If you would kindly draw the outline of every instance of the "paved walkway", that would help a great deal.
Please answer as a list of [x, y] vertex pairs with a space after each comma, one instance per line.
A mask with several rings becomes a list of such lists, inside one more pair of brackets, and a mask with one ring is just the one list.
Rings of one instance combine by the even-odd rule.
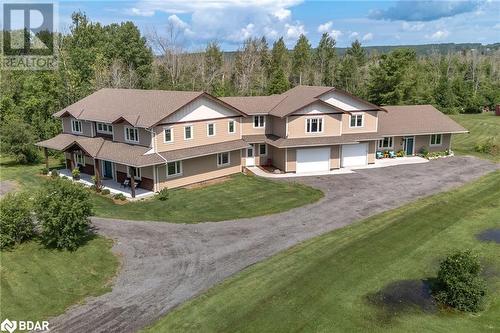
[[428, 163], [373, 169], [360, 170], [355, 173], [336, 176], [320, 176], [293, 179], [325, 190], [325, 198], [316, 203], [279, 214], [232, 221], [186, 225], [157, 222], [126, 221], [94, 218], [93, 222], [101, 234], [116, 240], [113, 250], [123, 259], [123, 266], [115, 282], [112, 292], [89, 300], [86, 304], [75, 306], [62, 315], [50, 321], [52, 332], [134, 332], [152, 323], [176, 306], [197, 295], [244, 268], [305, 240], [341, 227], [369, 216], [407, 203], [419, 198], [461, 185], [500, 167], [490, 162], [470, 157], [456, 157], [432, 161]]

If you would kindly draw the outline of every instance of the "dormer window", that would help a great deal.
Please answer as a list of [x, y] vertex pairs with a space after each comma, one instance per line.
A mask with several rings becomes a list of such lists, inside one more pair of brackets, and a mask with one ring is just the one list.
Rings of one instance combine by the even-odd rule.
[[77, 120], [72, 120], [71, 123], [71, 128], [73, 133], [82, 133], [82, 125], [81, 121]]
[[112, 134], [113, 132], [113, 126], [109, 124], [101, 123], [97, 123], [97, 131], [98, 133], [107, 134]]
[[134, 143], [138, 143], [139, 141], [138, 129], [133, 127], [125, 127], [125, 141]]
[[358, 114], [352, 114], [350, 117], [350, 127], [352, 128], [356, 128], [363, 127], [364, 125], [364, 118], [362, 113]]

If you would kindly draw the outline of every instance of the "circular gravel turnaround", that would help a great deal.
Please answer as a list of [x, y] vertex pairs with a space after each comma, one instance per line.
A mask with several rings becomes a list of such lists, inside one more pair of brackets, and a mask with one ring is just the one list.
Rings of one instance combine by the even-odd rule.
[[292, 179], [322, 189], [326, 196], [316, 203], [279, 214], [248, 219], [213, 223], [185, 224], [173, 224], [162, 222], [130, 221], [96, 218], [92, 220], [100, 233], [115, 240], [113, 251], [121, 257], [123, 264], [111, 292], [88, 300], [85, 304], [72, 307], [64, 314], [50, 321], [51, 332], [134, 332], [152, 323], [173, 308], [248, 266], [265, 259], [305, 240], [347, 225], [366, 217], [403, 205], [416, 199], [453, 188], [475, 179], [500, 167], [490, 162], [471, 157], [455, 157], [435, 160], [428, 163], [373, 169], [360, 170], [351, 174], [297, 178]]

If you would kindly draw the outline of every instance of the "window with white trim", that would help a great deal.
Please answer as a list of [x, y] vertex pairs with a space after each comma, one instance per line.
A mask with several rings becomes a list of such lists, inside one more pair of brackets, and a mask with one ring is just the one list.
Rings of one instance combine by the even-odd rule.
[[442, 143], [442, 134], [434, 134], [430, 136], [430, 145], [433, 146], [440, 146]]
[[213, 123], [208, 123], [207, 126], [207, 136], [215, 136], [215, 124]]
[[130, 142], [139, 142], [138, 129], [133, 127], [125, 127], [125, 141]]
[[265, 126], [265, 116], [261, 115], [257, 115], [253, 116], [253, 122], [254, 120], [253, 127], [256, 128], [264, 128]]
[[97, 132], [99, 133], [108, 134], [112, 134], [113, 132], [113, 126], [110, 124], [102, 123], [98, 122], [100, 123], [97, 123]]
[[225, 166], [230, 164], [230, 156], [229, 152], [224, 152], [222, 153], [218, 153], [217, 156], [217, 165], [220, 166]]
[[81, 121], [77, 120], [71, 120], [71, 128], [73, 133], [82, 133], [82, 125]]
[[234, 120], [230, 120], [228, 123], [228, 133], [230, 133], [231, 134], [236, 132], [236, 127], [235, 122]]
[[364, 118], [363, 114], [354, 114], [350, 115], [350, 126], [351, 128], [362, 127], [364, 126]]
[[133, 175], [135, 179], [141, 179], [141, 168], [140, 168], [129, 166], [127, 170], [127, 174], [129, 178]]
[[192, 139], [193, 137], [193, 126], [191, 125], [184, 127], [184, 139], [187, 140]]
[[174, 141], [174, 137], [173, 128], [171, 127], [165, 127], [164, 130], [164, 143], [170, 143]]
[[323, 118], [319, 117], [315, 117], [317, 118], [307, 118], [306, 121], [306, 133], [319, 133], [323, 132]]
[[393, 137], [384, 137], [383, 139], [379, 140], [378, 141], [378, 147], [379, 149], [388, 148], [393, 148]]
[[262, 157], [263, 156], [267, 155], [267, 145], [265, 144], [260, 144], [259, 147], [259, 153]]
[[182, 161], [174, 161], [176, 162], [171, 162], [167, 163], [167, 177], [171, 177], [178, 176], [182, 174]]
[[82, 152], [76, 152], [75, 155], [75, 161], [77, 165], [85, 166], [85, 158]]

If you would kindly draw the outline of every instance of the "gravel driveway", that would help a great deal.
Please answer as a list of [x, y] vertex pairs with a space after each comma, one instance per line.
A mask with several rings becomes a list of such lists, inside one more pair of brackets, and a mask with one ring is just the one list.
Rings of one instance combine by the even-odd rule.
[[125, 221], [109, 219], [94, 218], [93, 222], [101, 234], [116, 240], [113, 250], [123, 258], [123, 267], [116, 280], [112, 292], [88, 300], [86, 304], [73, 307], [64, 314], [50, 321], [51, 331], [74, 332], [133, 332], [153, 322], [173, 308], [244, 268], [307, 239], [341, 227], [374, 214], [403, 205], [418, 198], [458, 186], [500, 167], [487, 161], [469, 157], [455, 157], [432, 161], [428, 163], [373, 169], [360, 170], [353, 174], [299, 178], [293, 179], [325, 190], [325, 197], [320, 202], [279, 214], [241, 220], [189, 225], [154, 222]]

